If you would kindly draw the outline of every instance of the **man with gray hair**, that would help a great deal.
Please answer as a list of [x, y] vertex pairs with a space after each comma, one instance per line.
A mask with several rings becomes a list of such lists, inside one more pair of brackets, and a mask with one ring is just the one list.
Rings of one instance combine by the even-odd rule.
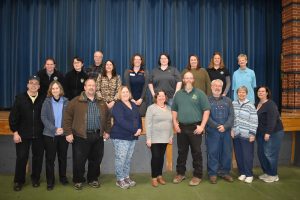
[[95, 51], [94, 56], [94, 63], [88, 67], [85, 71], [87, 73], [88, 77], [92, 78], [96, 80], [99, 74], [101, 74], [103, 70], [103, 66], [102, 62], [103, 58], [103, 52], [101, 51]]
[[223, 80], [217, 79], [212, 81], [211, 86], [213, 96], [208, 97], [211, 108], [210, 116], [206, 128], [206, 135], [207, 155], [208, 159], [207, 166], [209, 178], [212, 184], [217, 184], [217, 175], [221, 176], [225, 180], [229, 182], [233, 182], [233, 178], [230, 176], [232, 151], [231, 136], [231, 127], [233, 126], [234, 118], [234, 112], [232, 103], [230, 97], [222, 96], [222, 92]]

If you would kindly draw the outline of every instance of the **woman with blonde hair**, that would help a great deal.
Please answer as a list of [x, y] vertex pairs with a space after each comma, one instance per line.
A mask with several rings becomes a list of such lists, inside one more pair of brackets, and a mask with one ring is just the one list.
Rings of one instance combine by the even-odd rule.
[[115, 172], [117, 180], [116, 185], [121, 188], [124, 189], [135, 186], [136, 182], [132, 180], [129, 175], [130, 171], [130, 167], [132, 156], [134, 151], [135, 143], [141, 133], [142, 126], [141, 119], [139, 112], [139, 108], [131, 100], [131, 94], [127, 86], [121, 86], [118, 91], [118, 99], [112, 109], [112, 115], [114, 122], [110, 134], [115, 152]]
[[228, 70], [225, 66], [223, 59], [220, 52], [214, 52], [214, 53], [210, 61], [210, 63], [207, 69], [207, 71], [211, 81], [218, 79], [222, 80], [223, 84], [222, 89], [222, 96], [226, 96], [229, 90], [231, 85], [230, 74]]

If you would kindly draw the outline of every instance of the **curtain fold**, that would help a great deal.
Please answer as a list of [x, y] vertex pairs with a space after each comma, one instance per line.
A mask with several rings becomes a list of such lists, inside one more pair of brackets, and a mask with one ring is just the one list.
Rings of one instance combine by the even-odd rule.
[[111, 59], [115, 61], [118, 74], [123, 75], [124, 70], [129, 67], [130, 57], [136, 52], [140, 53], [145, 57], [146, 67], [150, 70], [157, 66], [158, 57], [161, 52], [169, 52], [172, 64], [181, 70], [186, 66], [189, 54], [196, 53], [200, 58], [202, 67], [207, 67], [214, 51], [221, 51], [226, 65], [231, 74], [238, 68], [237, 57], [240, 52], [248, 55], [248, 66], [256, 71], [257, 85], [266, 84], [271, 88], [274, 100], [279, 104], [281, 95], [280, 74], [281, 28], [281, 1], [241, 0], [214, 0], [210, 1], [200, 0], [70, 0], [63, 1], [55, 0], [1, 0], [0, 5], [0, 58], [2, 67], [0, 69], [0, 86], [3, 96], [0, 100], [0, 107], [10, 107], [16, 94], [25, 90], [28, 76], [35, 73], [43, 67], [44, 61], [47, 57], [55, 57], [58, 69], [64, 73], [71, 69], [71, 61], [74, 56], [82, 56], [86, 67], [93, 62], [93, 51], [98, 50], [104, 51], [104, 60]]

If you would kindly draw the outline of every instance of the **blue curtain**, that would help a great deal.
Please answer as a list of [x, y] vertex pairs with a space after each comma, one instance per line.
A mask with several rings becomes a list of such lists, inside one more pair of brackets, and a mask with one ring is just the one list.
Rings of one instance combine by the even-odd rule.
[[146, 66], [149, 70], [157, 66], [159, 52], [169, 52], [172, 64], [182, 71], [187, 63], [189, 54], [195, 53], [200, 56], [202, 66], [207, 68], [211, 56], [215, 50], [222, 52], [225, 64], [232, 74], [238, 67], [236, 58], [240, 52], [248, 55], [248, 66], [256, 71], [258, 85], [265, 84], [269, 86], [273, 92], [273, 97], [278, 104], [280, 100], [280, 63], [281, 41], [281, 1], [241, 0], [214, 0], [210, 1], [198, 0], [81, 0], [1, 0], [0, 28], [0, 59], [1, 63], [0, 76], [0, 89], [3, 95], [0, 99], [0, 107], [10, 107], [16, 94], [25, 90], [28, 76], [35, 73], [42, 68], [46, 57], [54, 57], [57, 62], [57, 68], [64, 73], [70, 70], [72, 57], [76, 55], [83, 58], [86, 66], [93, 62], [93, 52], [98, 49], [104, 51], [104, 59], [111, 59], [115, 61], [119, 75], [129, 66], [130, 57], [137, 52], [145, 56]]

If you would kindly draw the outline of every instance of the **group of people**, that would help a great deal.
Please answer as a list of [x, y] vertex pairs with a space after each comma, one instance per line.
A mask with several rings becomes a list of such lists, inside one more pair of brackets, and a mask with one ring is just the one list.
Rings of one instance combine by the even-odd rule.
[[[57, 155], [59, 167], [59, 180], [64, 186], [69, 183], [66, 174], [68, 145], [72, 143], [73, 173], [74, 189], [81, 190], [85, 181], [92, 187], [99, 188], [100, 166], [104, 152], [104, 140], [111, 139], [114, 148], [116, 185], [124, 190], [137, 184], [130, 176], [130, 165], [136, 141], [142, 132], [142, 122], [141, 117], [145, 117], [146, 145], [151, 149], [151, 183], [153, 187], [166, 184], [162, 174], [165, 152], [168, 144], [172, 144], [175, 130], [177, 139], [178, 153], [176, 172], [173, 183], [180, 183], [185, 179], [186, 163], [190, 147], [193, 160], [193, 176], [188, 184], [192, 186], [199, 185], [203, 176], [202, 152], [201, 148], [202, 138], [205, 134], [208, 161], [207, 166], [209, 179], [212, 184], [216, 184], [218, 176], [229, 182], [234, 181], [230, 175], [232, 154], [232, 140], [240, 175], [238, 179], [250, 184], [253, 179], [252, 166], [253, 168], [254, 141], [257, 140], [258, 148], [258, 157], [264, 173], [259, 178], [266, 182], [278, 181], [277, 167], [281, 139], [283, 135], [283, 127], [276, 104], [270, 99], [271, 91], [265, 86], [258, 87], [257, 94], [259, 101], [255, 104], [254, 89], [256, 85], [255, 72], [247, 67], [247, 56], [243, 54], [238, 55], [239, 69], [234, 72], [232, 82], [234, 101], [227, 97], [231, 84], [230, 75], [219, 52], [213, 54], [208, 69], [201, 68], [198, 55], [190, 55], [188, 64], [181, 74], [171, 63], [169, 55], [165, 53], [160, 54], [157, 67], [149, 73], [145, 68], [144, 58], [139, 54], [133, 54], [130, 63], [131, 67], [125, 71], [123, 84], [112, 59], [102, 64], [103, 54], [100, 50], [94, 53], [94, 64], [85, 69], [82, 58], [73, 57], [73, 68], [65, 76], [55, 68], [56, 63], [53, 58], [46, 59], [44, 68], [35, 75], [30, 77], [27, 84], [27, 91], [17, 96], [9, 116], [9, 122], [16, 148], [16, 164], [13, 190], [20, 191], [25, 183], [26, 168], [30, 146], [32, 153], [32, 168], [31, 179], [33, 187], [39, 187], [44, 153], [45, 150], [47, 190], [53, 190], [55, 183], [54, 163]], [[148, 107], [147, 96], [148, 88], [153, 98], [153, 104]], [[88, 161], [88, 170], [85, 178], [85, 165]]]

